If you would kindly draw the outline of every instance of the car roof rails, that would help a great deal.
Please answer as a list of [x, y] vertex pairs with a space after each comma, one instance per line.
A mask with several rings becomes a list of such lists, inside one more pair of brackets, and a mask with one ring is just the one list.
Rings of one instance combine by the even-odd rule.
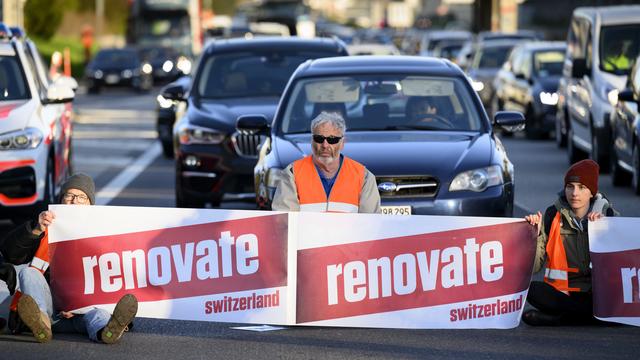
[[13, 37], [19, 39], [24, 39], [26, 38], [26, 34], [23, 28], [16, 26], [9, 27]]
[[11, 39], [13, 36], [13, 34], [11, 30], [6, 24], [2, 23], [0, 23], [0, 39]]

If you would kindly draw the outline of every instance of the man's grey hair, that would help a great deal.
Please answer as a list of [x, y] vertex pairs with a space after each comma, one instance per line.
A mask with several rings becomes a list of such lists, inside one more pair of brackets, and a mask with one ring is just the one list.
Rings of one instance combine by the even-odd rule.
[[344, 136], [346, 129], [346, 124], [344, 119], [342, 115], [338, 113], [334, 112], [325, 112], [323, 111], [311, 121], [311, 132], [314, 133], [315, 129], [321, 125], [326, 124], [330, 124], [334, 127], [339, 130], [342, 136]]

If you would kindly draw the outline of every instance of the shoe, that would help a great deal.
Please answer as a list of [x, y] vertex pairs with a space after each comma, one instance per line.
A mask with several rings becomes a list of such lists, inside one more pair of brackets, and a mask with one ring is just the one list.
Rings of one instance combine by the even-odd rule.
[[51, 322], [49, 317], [46, 313], [42, 312], [35, 301], [31, 296], [24, 294], [23, 293], [18, 302], [18, 313], [21, 319], [24, 323], [32, 332], [38, 342], [43, 343], [50, 341], [52, 339]]
[[135, 296], [128, 294], [122, 297], [118, 302], [108, 323], [101, 331], [101, 339], [104, 343], [111, 344], [116, 343], [122, 336], [123, 332], [127, 329], [127, 325], [134, 319], [138, 308], [138, 302]]
[[560, 324], [561, 316], [559, 315], [551, 315], [541, 312], [537, 310], [529, 310], [524, 312], [522, 316], [522, 320], [527, 324], [531, 326], [554, 326]]

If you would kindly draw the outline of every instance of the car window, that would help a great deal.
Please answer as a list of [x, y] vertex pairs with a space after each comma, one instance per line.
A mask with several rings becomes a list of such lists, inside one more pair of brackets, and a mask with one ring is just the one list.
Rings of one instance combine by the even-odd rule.
[[479, 50], [476, 56], [474, 63], [474, 68], [500, 68], [508, 57], [513, 47], [514, 46], [496, 46], [492, 47], [486, 47]]
[[29, 99], [30, 96], [26, 80], [22, 69], [16, 56], [0, 56], [0, 101], [9, 100]]
[[288, 100], [280, 128], [283, 133], [306, 133], [310, 131], [310, 121], [322, 112], [338, 112], [346, 119], [348, 131], [371, 131], [418, 130], [441, 131], [478, 131], [483, 128], [479, 113], [473, 102], [469, 88], [461, 79], [454, 78], [392, 75], [359, 75], [355, 76], [329, 77], [299, 80], [295, 85]]
[[263, 52], [242, 52], [211, 56], [203, 60], [199, 67], [199, 72], [196, 89], [199, 96], [209, 99], [267, 96], [272, 97], [279, 97], [283, 91], [291, 75], [300, 64], [308, 59], [312, 59], [336, 55], [333, 53], [311, 52], [279, 51], [265, 51]]
[[562, 73], [565, 52], [558, 50], [551, 51], [538, 51], [533, 54], [534, 75], [541, 77], [556, 76], [560, 76]]
[[599, 45], [600, 51], [600, 68], [605, 71], [619, 75], [626, 75], [633, 64], [633, 60], [638, 56], [640, 47], [640, 24], [629, 24], [631, 25], [609, 26], [602, 27]]

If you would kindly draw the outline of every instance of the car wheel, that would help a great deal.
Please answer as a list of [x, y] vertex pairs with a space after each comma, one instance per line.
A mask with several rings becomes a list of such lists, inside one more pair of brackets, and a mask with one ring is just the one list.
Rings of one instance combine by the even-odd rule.
[[55, 204], [56, 201], [55, 186], [54, 162], [52, 157], [48, 157], [46, 175], [45, 182], [45, 190], [42, 206], [45, 210], [49, 204]]
[[567, 136], [567, 148], [568, 160], [570, 164], [572, 164], [578, 161], [583, 159], [583, 154], [577, 149], [575, 147], [573, 140], [573, 130], [569, 129]]
[[100, 89], [101, 90], [99, 86], [90, 86], [88, 89], [88, 93], [91, 94], [96, 94], [100, 93]]
[[566, 111], [564, 111], [565, 116], [562, 120], [560, 117], [556, 116], [555, 127], [555, 141], [558, 148], [562, 148], [567, 146], [567, 135], [562, 133], [562, 126], [561, 121], [564, 121], [566, 124]]
[[530, 107], [526, 113], [525, 122], [526, 126], [525, 127], [525, 134], [526, 138], [531, 140], [536, 139], [540, 139], [542, 136], [542, 131], [540, 130], [538, 122], [536, 120], [534, 113]]
[[176, 207], [181, 208], [204, 208], [205, 203], [202, 199], [193, 197], [183, 193], [182, 188], [180, 177], [181, 179], [180, 173], [176, 170], [175, 193], [176, 203]]
[[633, 150], [633, 161], [632, 186], [634, 191], [636, 195], [640, 195], [640, 145], [636, 143]]
[[601, 141], [593, 129], [592, 125], [591, 136], [591, 151], [589, 155], [589, 158], [597, 162], [600, 166], [600, 173], [609, 173], [609, 158], [604, 155], [604, 150]]
[[623, 186], [628, 184], [630, 180], [629, 173], [623, 169], [618, 165], [618, 161], [616, 149], [614, 147], [611, 151], [611, 157], [610, 161], [611, 171], [611, 178], [613, 186]]
[[167, 158], [172, 158], [174, 157], [173, 146], [173, 142], [171, 141], [163, 141], [161, 140], [162, 149], [163, 151], [163, 155]]

